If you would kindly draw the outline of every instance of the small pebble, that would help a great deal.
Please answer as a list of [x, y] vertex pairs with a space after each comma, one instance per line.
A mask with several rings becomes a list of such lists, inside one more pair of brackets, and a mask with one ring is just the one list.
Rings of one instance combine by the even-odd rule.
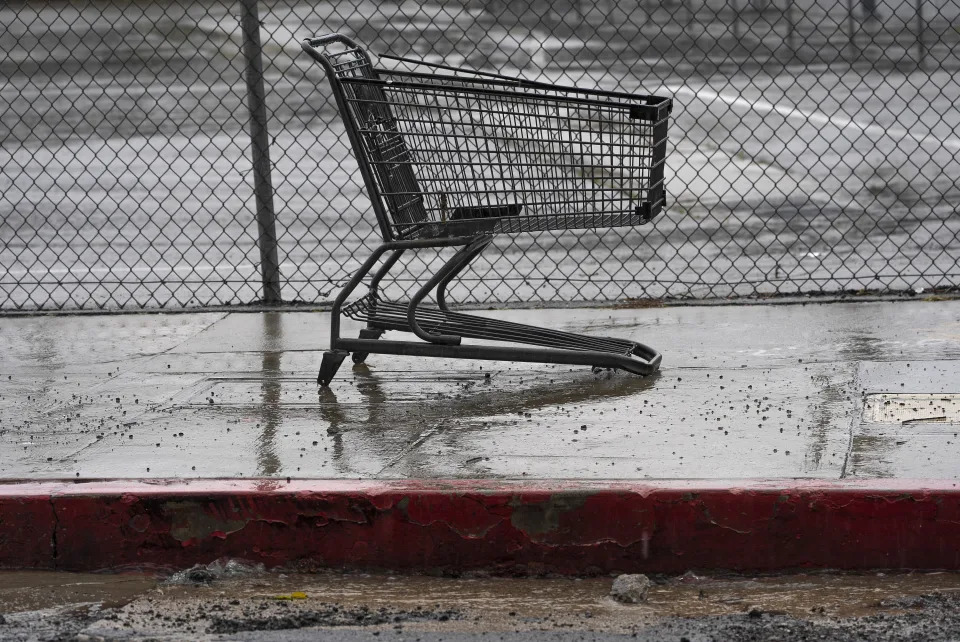
[[651, 580], [646, 575], [640, 574], [621, 574], [614, 581], [609, 595], [615, 600], [622, 603], [636, 603], [645, 601], [647, 593], [652, 584]]

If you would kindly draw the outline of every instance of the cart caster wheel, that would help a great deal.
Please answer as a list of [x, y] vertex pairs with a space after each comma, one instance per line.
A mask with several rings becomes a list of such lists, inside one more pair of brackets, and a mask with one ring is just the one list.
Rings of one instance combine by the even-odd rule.
[[329, 385], [348, 353], [344, 351], [336, 350], [324, 352], [323, 358], [319, 372], [317, 381], [320, 386], [325, 387]]

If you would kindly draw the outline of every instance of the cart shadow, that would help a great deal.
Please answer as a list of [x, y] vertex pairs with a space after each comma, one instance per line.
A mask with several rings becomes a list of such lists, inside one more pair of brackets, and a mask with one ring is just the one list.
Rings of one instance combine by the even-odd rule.
[[[351, 402], [339, 401], [335, 387], [320, 387], [318, 401], [319, 416], [327, 425], [327, 432], [331, 439], [333, 464], [342, 470], [355, 469], [350, 460], [362, 458], [365, 470], [376, 464], [386, 467], [430, 436], [443, 433], [445, 449], [457, 449], [460, 441], [465, 448], [475, 437], [475, 433], [489, 431], [499, 425], [508, 425], [537, 412], [620, 401], [625, 408], [637, 402], [628, 401], [654, 388], [659, 378], [659, 372], [645, 377], [614, 371], [545, 373], [531, 378], [517, 376], [515, 381], [498, 381], [498, 375], [449, 380], [449, 385], [425, 394], [417, 401], [392, 401], [387, 389], [403, 382], [396, 373], [380, 374], [361, 363], [353, 368], [355, 395], [351, 392]], [[423, 385], [421, 379], [412, 377], [409, 386]]]

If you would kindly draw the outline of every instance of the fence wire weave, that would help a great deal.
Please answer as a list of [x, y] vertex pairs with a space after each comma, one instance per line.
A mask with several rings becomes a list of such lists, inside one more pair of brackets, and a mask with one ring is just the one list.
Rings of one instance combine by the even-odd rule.
[[[957, 284], [960, 133], [960, 0], [916, 0], [912, 2], [809, 0], [464, 0], [427, 3], [342, 0], [324, 3], [265, 0], [77, 0], [73, 2], [13, 1], [0, 12], [0, 194], [0, 310], [173, 308], [274, 301], [319, 303], [329, 300], [380, 237], [323, 70], [301, 54], [299, 40], [322, 33], [342, 31], [371, 50], [580, 87], [669, 96], [674, 100], [666, 170], [668, 211], [646, 226], [597, 231], [547, 231], [499, 238], [449, 294], [461, 302], [614, 300], [628, 298], [698, 298], [872, 290], [952, 288]], [[437, 255], [423, 252], [405, 270], [412, 279], [432, 269]], [[266, 110], [265, 149], [257, 145], [256, 113]], [[400, 281], [389, 286], [400, 294], [414, 283]], [[408, 64], [383, 61], [383, 67], [410, 69]]]

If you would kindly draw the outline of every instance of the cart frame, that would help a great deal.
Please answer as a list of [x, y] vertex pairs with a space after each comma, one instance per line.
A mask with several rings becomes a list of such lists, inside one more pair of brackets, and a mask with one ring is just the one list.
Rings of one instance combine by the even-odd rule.
[[[336, 297], [331, 313], [330, 349], [324, 353], [317, 384], [328, 387], [346, 356], [361, 364], [370, 353], [563, 364], [622, 369], [643, 376], [657, 371], [663, 357], [656, 350], [636, 341], [581, 335], [455, 312], [446, 303], [446, 288], [498, 235], [549, 229], [602, 228], [647, 223], [665, 208], [664, 167], [667, 119], [673, 105], [669, 98], [565, 87], [431, 64], [455, 75], [389, 71], [375, 68], [366, 52], [348, 36], [331, 34], [302, 41], [302, 49], [325, 68], [385, 242], [375, 249]], [[405, 303], [382, 299], [378, 285], [407, 251], [449, 247], [460, 248]], [[357, 339], [341, 337], [341, 316], [367, 322]], [[381, 335], [390, 330], [413, 333], [420, 341], [383, 340]], [[347, 301], [371, 272], [366, 295], [348, 305]], [[497, 343], [463, 345], [462, 338]], [[436, 305], [424, 304], [432, 292]]]

